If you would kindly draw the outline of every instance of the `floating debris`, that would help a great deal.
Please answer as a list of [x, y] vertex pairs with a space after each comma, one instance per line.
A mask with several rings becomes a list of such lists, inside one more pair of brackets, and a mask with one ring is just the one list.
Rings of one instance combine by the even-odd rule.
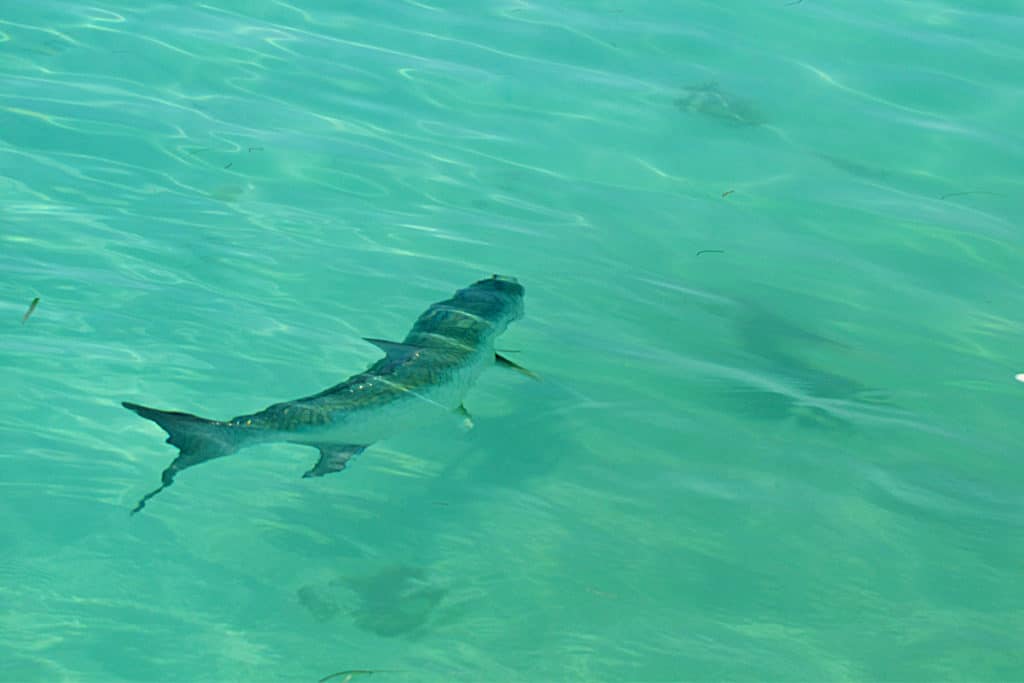
[[251, 153], [255, 151], [260, 152], [264, 151], [264, 147], [249, 147], [247, 152]]
[[747, 126], [755, 126], [763, 124], [763, 119], [754, 106], [743, 99], [722, 91], [716, 82], [710, 82], [686, 88], [683, 95], [675, 101], [676, 106], [682, 111], [702, 114], [734, 125]]
[[721, 195], [722, 198], [724, 198], [735, 192], [735, 190], [730, 190], [723, 192]]
[[724, 250], [712, 249], [699, 250], [701, 251], [696, 252], [696, 255], [699, 256], [706, 253], [717, 253], [724, 254], [725, 252]]
[[1020, 382], [1024, 382], [1024, 373], [1019, 373], [1015, 375], [1015, 379]]
[[233, 164], [233, 162], [230, 162], [224, 166], [224, 169], [229, 169]]
[[29, 308], [27, 310], [23, 315], [21, 323], [25, 324], [29, 318], [33, 313], [36, 309], [40, 301], [40, 297], [35, 297], [30, 304]]

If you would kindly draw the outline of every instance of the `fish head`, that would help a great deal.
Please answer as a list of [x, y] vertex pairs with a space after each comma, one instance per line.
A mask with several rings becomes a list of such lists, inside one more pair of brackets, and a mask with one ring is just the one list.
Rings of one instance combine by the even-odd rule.
[[495, 274], [490, 278], [481, 280], [470, 286], [467, 290], [474, 290], [481, 295], [500, 303], [507, 323], [523, 318], [524, 312], [524, 301], [525, 289], [515, 277]]
[[415, 323], [404, 343], [416, 345], [429, 345], [439, 337], [448, 337], [465, 346], [479, 346], [489, 344], [513, 322], [524, 316], [524, 288], [514, 277], [495, 275], [457, 291], [453, 297], [432, 305]]
[[512, 276], [494, 275], [489, 278], [480, 280], [465, 288], [458, 291], [450, 303], [454, 304], [454, 308], [469, 313], [474, 317], [469, 320], [458, 323], [460, 327], [469, 328], [475, 326], [476, 330], [464, 329], [465, 340], [473, 339], [478, 344], [484, 337], [500, 335], [511, 323], [522, 318], [525, 312], [524, 302], [525, 288]]
[[499, 293], [518, 298], [522, 298], [525, 292], [524, 288], [515, 277], [495, 274], [491, 278], [483, 279], [471, 285], [471, 288], [483, 291]]

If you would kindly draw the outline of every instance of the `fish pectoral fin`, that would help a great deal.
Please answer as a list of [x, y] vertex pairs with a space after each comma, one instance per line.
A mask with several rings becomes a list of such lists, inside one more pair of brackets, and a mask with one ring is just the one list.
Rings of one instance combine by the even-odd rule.
[[495, 360], [497, 364], [517, 371], [531, 378], [539, 381], [540, 377], [531, 371], [521, 366], [499, 354], [495, 352]]
[[422, 350], [422, 347], [414, 345], [373, 338], [364, 338], [364, 340], [373, 344], [385, 352], [386, 355], [391, 358], [401, 358], [410, 356]]
[[315, 466], [304, 474], [303, 478], [318, 477], [345, 469], [348, 461], [365, 450], [369, 445], [340, 444], [311, 442], [292, 442], [317, 448], [320, 452], [320, 457]]
[[474, 427], [474, 421], [464, 405], [460, 404], [458, 408], [454, 412], [463, 418], [462, 426], [467, 431]]

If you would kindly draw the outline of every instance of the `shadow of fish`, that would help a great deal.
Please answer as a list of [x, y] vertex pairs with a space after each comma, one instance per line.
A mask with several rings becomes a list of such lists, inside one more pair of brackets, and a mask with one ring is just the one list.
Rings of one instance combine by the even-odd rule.
[[[427, 625], [434, 611], [448, 593], [447, 589], [432, 582], [423, 568], [402, 565], [386, 567], [369, 575], [338, 577], [327, 583], [305, 585], [297, 591], [298, 600], [317, 621], [328, 622], [343, 613], [351, 617], [354, 625], [363, 630], [385, 637], [412, 635]], [[339, 605], [346, 605], [344, 611]]]
[[735, 321], [735, 329], [740, 346], [746, 353], [762, 362], [770, 376], [783, 380], [778, 389], [750, 385], [739, 387], [729, 393], [743, 405], [748, 415], [768, 419], [786, 419], [791, 417], [804, 426], [837, 428], [848, 426], [848, 422], [835, 407], [840, 405], [853, 406], [886, 405], [885, 397], [854, 379], [817, 367], [794, 353], [795, 349], [801, 345], [851, 350], [843, 344], [808, 331], [754, 305], [743, 304]]
[[838, 169], [855, 176], [869, 180], [878, 181], [884, 181], [892, 178], [893, 173], [883, 168], [864, 164], [828, 154], [811, 152], [818, 158], [828, 163]]
[[334, 597], [320, 586], [308, 585], [297, 589], [296, 596], [299, 602], [317, 621], [324, 622], [329, 621], [338, 615], [341, 610]]
[[412, 634], [426, 625], [435, 609], [449, 591], [445, 588], [434, 584], [428, 579], [424, 570], [416, 567], [397, 566], [369, 576], [342, 580], [358, 593], [358, 605], [353, 612], [353, 620], [357, 627], [384, 637], [392, 637]]
[[368, 369], [315, 395], [272, 405], [261, 411], [220, 422], [185, 413], [164, 411], [124, 401], [123, 406], [156, 423], [169, 434], [166, 441], [179, 449], [179, 456], [162, 472], [160, 487], [142, 497], [131, 513], [139, 512], [150, 498], [171, 485], [177, 472], [259, 443], [286, 442], [318, 448], [320, 459], [304, 476], [317, 477], [345, 469], [347, 462], [375, 442], [403, 430], [427, 423], [452, 410], [470, 420], [461, 401], [484, 369], [496, 363], [531, 374], [494, 351], [495, 339], [514, 321], [524, 316], [524, 289], [515, 278], [496, 275], [457, 291], [452, 298], [433, 304], [419, 317], [402, 343], [368, 339], [387, 354]]
[[675, 100], [675, 104], [681, 111], [701, 114], [737, 126], [756, 126], [764, 123], [763, 118], [754, 106], [748, 101], [721, 90], [716, 81], [685, 88], [682, 95]]

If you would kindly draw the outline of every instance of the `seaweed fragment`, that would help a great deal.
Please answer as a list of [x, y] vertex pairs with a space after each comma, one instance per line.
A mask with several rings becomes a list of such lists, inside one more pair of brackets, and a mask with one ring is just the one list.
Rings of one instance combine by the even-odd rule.
[[25, 324], [29, 318], [33, 313], [38, 305], [40, 301], [40, 297], [35, 297], [30, 304], [28, 309], [23, 315], [21, 323]]

